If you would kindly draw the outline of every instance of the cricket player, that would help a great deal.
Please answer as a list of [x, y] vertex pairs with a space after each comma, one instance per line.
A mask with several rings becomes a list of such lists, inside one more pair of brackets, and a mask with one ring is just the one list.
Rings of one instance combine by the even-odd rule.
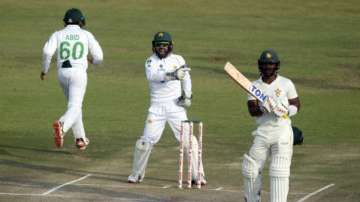
[[261, 201], [262, 170], [267, 158], [272, 159], [269, 167], [270, 185], [270, 192], [271, 202], [286, 202], [289, 188], [289, 181], [291, 160], [293, 151], [293, 134], [290, 117], [294, 116], [300, 110], [300, 101], [293, 82], [289, 79], [279, 75], [278, 72], [280, 65], [280, 61], [276, 52], [272, 49], [267, 49], [261, 53], [258, 63], [258, 67], [261, 75], [259, 79], [253, 82], [255, 86], [263, 90], [267, 96], [267, 100], [262, 105], [253, 97], [249, 95], [247, 104], [250, 115], [256, 118], [257, 128], [253, 132], [254, 140], [249, 152], [244, 155], [242, 167], [244, 179], [244, 185], [245, 201], [250, 202], [257, 202]]
[[[49, 70], [52, 57], [56, 51], [57, 59], [58, 79], [67, 100], [67, 111], [60, 118], [53, 123], [55, 143], [58, 148], [63, 147], [63, 138], [67, 131], [71, 128], [74, 136], [76, 146], [81, 150], [85, 150], [90, 140], [86, 137], [82, 117], [82, 104], [86, 89], [87, 83], [87, 75], [88, 61], [94, 65], [99, 64], [103, 61], [103, 52], [98, 42], [92, 34], [84, 29], [85, 23], [85, 18], [80, 10], [75, 8], [71, 9], [67, 10], [63, 19], [65, 26], [62, 30], [54, 32], [46, 43], [43, 48], [43, 60], [42, 71], [40, 76], [41, 80], [44, 80]], [[91, 55], [88, 56], [89, 51]]]
[[[144, 179], [146, 166], [153, 146], [159, 141], [165, 127], [166, 121], [170, 126], [176, 139], [179, 141], [181, 121], [187, 120], [186, 108], [191, 106], [192, 92], [192, 86], [189, 72], [190, 68], [187, 66], [183, 57], [172, 53], [173, 47], [173, 43], [169, 32], [157, 32], [153, 38], [152, 45], [153, 54], [146, 60], [145, 65], [146, 76], [149, 83], [150, 97], [150, 104], [143, 134], [137, 141], [135, 145], [132, 174], [128, 178], [128, 183], [139, 183]], [[192, 176], [193, 182], [197, 182], [198, 166], [198, 143], [196, 138], [192, 136], [192, 146], [193, 150], [192, 154]], [[188, 138], [184, 134], [184, 148], [187, 149], [189, 147]], [[201, 161], [201, 173], [204, 173]], [[201, 177], [204, 179], [201, 183], [206, 184], [205, 178]], [[183, 130], [189, 130], [188, 127]], [[189, 134], [187, 131], [185, 134]]]

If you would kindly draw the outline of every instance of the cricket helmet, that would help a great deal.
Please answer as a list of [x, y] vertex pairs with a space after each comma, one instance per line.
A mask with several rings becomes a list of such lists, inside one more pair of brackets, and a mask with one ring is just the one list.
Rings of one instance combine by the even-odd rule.
[[[265, 49], [261, 54], [258, 60], [258, 68], [260, 72], [263, 77], [270, 77], [276, 75], [278, 70], [279, 70], [280, 65], [280, 61], [278, 56], [276, 52], [272, 49]], [[273, 66], [271, 65], [275, 65], [275, 67]]]
[[171, 36], [168, 32], [157, 32], [154, 36], [153, 40], [152, 41], [152, 48], [153, 52], [154, 52], [161, 58], [165, 56], [162, 56], [156, 51], [155, 47], [161, 44], [164, 44], [168, 46], [167, 49], [167, 51], [165, 57], [171, 52], [172, 52], [173, 48], [173, 42]]
[[280, 61], [277, 53], [272, 49], [265, 49], [261, 54], [258, 60], [258, 63], [259, 67], [266, 64], [276, 64], [278, 69], [280, 65]]
[[157, 32], [154, 36], [152, 43], [154, 47], [156, 43], [160, 43], [162, 42], [172, 44], [172, 40], [171, 35], [167, 32]]
[[81, 27], [85, 26], [85, 18], [81, 11], [79, 9], [75, 8], [70, 8], [72, 9], [67, 10], [64, 16], [63, 20], [66, 25], [72, 24], [76, 24], [80, 26]]

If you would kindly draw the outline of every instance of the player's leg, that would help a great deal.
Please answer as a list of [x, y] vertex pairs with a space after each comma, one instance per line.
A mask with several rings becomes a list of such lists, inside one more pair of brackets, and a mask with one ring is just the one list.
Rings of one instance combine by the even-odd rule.
[[261, 201], [262, 174], [262, 170], [266, 161], [266, 159], [269, 154], [269, 149], [266, 140], [259, 136], [255, 136], [255, 138], [252, 146], [250, 149], [249, 154], [245, 154], [243, 159], [242, 170], [244, 185], [245, 200], [248, 202], [256, 202]]
[[163, 131], [165, 127], [166, 120], [164, 115], [158, 114], [154, 114], [150, 112], [146, 120], [143, 136], [139, 139], [137, 141], [135, 146], [133, 164], [132, 174], [128, 178], [128, 183], [137, 183], [142, 181], [145, 175], [145, 171], [153, 146], [159, 141]]
[[[65, 135], [65, 133], [63, 127], [63, 120], [59, 119], [54, 122], [52, 126], [53, 126], [54, 131], [55, 145], [58, 147], [63, 147], [63, 138]], [[58, 80], [61, 87], [65, 96], [67, 101], [68, 101], [69, 97], [69, 91], [70, 75], [68, 71], [63, 70], [59, 70], [58, 75]]]
[[290, 167], [291, 163], [293, 142], [292, 139], [293, 134], [292, 133], [291, 127], [287, 128], [289, 129], [284, 130], [280, 137], [280, 140], [275, 144], [271, 146], [271, 161], [269, 174], [270, 176], [270, 192], [271, 202], [286, 202], [289, 189], [289, 185]]
[[128, 182], [131, 183], [138, 183], [142, 181], [144, 179], [145, 175], [145, 171], [153, 146], [151, 143], [141, 139], [137, 139], [135, 146], [133, 164], [133, 169], [131, 174], [128, 178]]
[[81, 71], [82, 70], [77, 70], [71, 69], [71, 74], [67, 83], [64, 84], [68, 90], [68, 101], [67, 110], [64, 115], [60, 118], [60, 122], [64, 123], [63, 124], [63, 131], [66, 133], [73, 125], [78, 119], [80, 116], [82, 112], [82, 104], [84, 97], [86, 89], [87, 83], [87, 77], [86, 73]]
[[86, 73], [80, 70], [70, 69], [64, 70], [59, 70], [58, 79], [68, 102], [67, 110], [63, 116], [58, 120], [54, 122], [53, 126], [55, 133], [55, 142], [58, 147], [63, 147], [63, 137], [65, 134], [73, 125], [78, 119], [82, 112], [81, 109], [83, 100], [85, 93], [87, 82], [87, 77]]
[[81, 113], [82, 104], [84, 97], [86, 89], [87, 81], [87, 77], [86, 73], [81, 70], [77, 70], [73, 68], [63, 71], [67, 74], [67, 78], [68, 78], [65, 82], [61, 82], [61, 86], [63, 87], [65, 94], [67, 97], [68, 102], [67, 107], [65, 114], [61, 117], [59, 121], [62, 122], [63, 126], [63, 131], [66, 133], [73, 125], [80, 115]]
[[[207, 183], [205, 177], [204, 169], [203, 166], [203, 162], [200, 162], [200, 169], [198, 169], [199, 164], [198, 159], [198, 151], [199, 147], [197, 138], [193, 135], [191, 140], [192, 144], [192, 156], [191, 154], [192, 161], [192, 165], [191, 163], [192, 169], [192, 180], [193, 182], [197, 182], [198, 174], [199, 170], [202, 177], [201, 178], [201, 184], [204, 185]], [[177, 140], [180, 141], [181, 121], [186, 120], [187, 120], [186, 110], [183, 110], [183, 111], [168, 113], [168, 122]], [[183, 135], [184, 133], [183, 141], [185, 152], [185, 157], [188, 158], [189, 140], [189, 129], [190, 131], [189, 125], [185, 124], [183, 130]]]

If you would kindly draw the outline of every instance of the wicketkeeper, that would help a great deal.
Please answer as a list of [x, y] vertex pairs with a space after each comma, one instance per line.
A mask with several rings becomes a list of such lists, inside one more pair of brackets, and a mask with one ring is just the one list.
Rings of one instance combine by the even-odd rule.
[[[150, 97], [151, 97], [150, 104], [143, 134], [137, 141], [135, 145], [132, 174], [128, 178], [128, 183], [139, 183], [144, 179], [146, 166], [153, 147], [160, 139], [167, 122], [170, 126], [178, 142], [179, 141], [181, 121], [188, 119], [185, 108], [190, 107], [192, 98], [192, 86], [189, 72], [190, 68], [187, 66], [183, 57], [172, 53], [173, 47], [173, 43], [169, 32], [157, 32], [153, 38], [152, 45], [153, 54], [146, 60], [145, 65], [146, 76], [149, 83]], [[196, 138], [192, 136], [192, 160], [192, 177], [194, 182], [197, 182], [198, 170], [198, 142]], [[184, 137], [184, 146], [186, 150], [189, 146], [188, 137]], [[201, 173], [203, 173], [203, 166], [201, 161]], [[205, 177], [201, 184], [206, 184]], [[189, 128], [184, 128], [184, 130], [189, 130]], [[183, 134], [189, 134], [188, 131]]]
[[249, 95], [247, 104], [250, 115], [256, 117], [257, 129], [252, 133], [254, 137], [253, 143], [248, 154], [245, 153], [242, 166], [244, 179], [245, 202], [257, 202], [261, 201], [262, 170], [267, 158], [271, 158], [271, 162], [269, 167], [270, 185], [270, 194], [271, 202], [286, 202], [289, 189], [289, 181], [291, 160], [293, 151], [293, 132], [290, 117], [294, 116], [300, 110], [300, 101], [297, 92], [293, 83], [290, 79], [281, 76], [277, 73], [280, 66], [280, 61], [276, 52], [270, 48], [261, 53], [258, 63], [258, 67], [261, 75], [259, 79], [253, 82], [255, 86], [263, 90], [268, 97], [266, 101], [262, 104], [253, 97]]
[[[56, 147], [63, 147], [63, 139], [66, 132], [70, 129], [72, 129], [76, 146], [83, 151], [89, 143], [89, 141], [85, 134], [82, 117], [82, 104], [86, 89], [87, 83], [87, 74], [88, 62], [95, 64], [101, 63], [103, 59], [103, 52], [98, 42], [92, 34], [84, 29], [85, 23], [85, 18], [80, 10], [75, 8], [67, 10], [63, 19], [65, 26], [62, 30], [54, 32], [46, 43], [43, 49], [43, 62], [42, 71], [40, 76], [41, 80], [45, 79], [49, 69], [52, 57], [56, 51], [57, 57], [58, 80], [67, 100], [67, 111], [60, 118], [53, 123], [55, 141]], [[91, 56], [87, 57], [90, 51]]]

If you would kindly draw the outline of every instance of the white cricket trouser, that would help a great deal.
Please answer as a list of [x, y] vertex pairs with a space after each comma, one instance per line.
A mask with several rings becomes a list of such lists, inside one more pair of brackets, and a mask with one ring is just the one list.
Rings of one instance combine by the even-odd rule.
[[250, 149], [249, 153], [250, 157], [254, 159], [258, 165], [260, 173], [257, 178], [255, 184], [261, 184], [261, 179], [262, 177], [261, 172], [264, 167], [267, 158], [271, 156], [270, 171], [269, 169], [270, 183], [270, 192], [271, 202], [286, 202], [288, 193], [289, 185], [290, 168], [292, 155], [293, 151], [293, 135], [292, 131], [291, 126], [287, 126], [279, 130], [277, 134], [267, 138], [262, 135], [258, 135], [256, 130], [254, 133], [255, 136], [252, 147]]
[[[149, 109], [149, 113], [147, 117], [143, 134], [139, 140], [149, 143], [153, 145], [159, 142], [165, 127], [166, 121], [169, 124], [177, 141], [181, 140], [180, 139], [181, 125], [181, 121], [187, 120], [186, 110], [182, 107], [178, 106], [174, 101], [170, 101], [165, 103], [152, 103]], [[196, 137], [192, 136], [192, 170], [192, 179], [197, 179], [198, 175], [198, 143]], [[188, 149], [189, 141], [189, 126], [185, 125], [183, 129], [183, 143], [186, 150]], [[204, 176], [203, 162], [200, 162], [200, 173]], [[145, 164], [144, 170], [146, 166]]]
[[87, 82], [87, 74], [85, 70], [75, 67], [70, 68], [60, 68], [58, 71], [58, 79], [60, 84], [67, 99], [67, 110], [63, 116], [58, 120], [63, 123], [63, 130], [65, 133], [71, 128], [76, 139], [77, 138], [85, 138], [85, 132], [82, 119], [82, 104], [86, 90]]
[[144, 130], [143, 135], [141, 139], [152, 144], [155, 144], [160, 140], [167, 121], [171, 128], [176, 139], [179, 141], [181, 124], [181, 121], [187, 120], [186, 110], [182, 107], [179, 106], [173, 101], [162, 103], [152, 103], [149, 109], [149, 112], [146, 121]]

